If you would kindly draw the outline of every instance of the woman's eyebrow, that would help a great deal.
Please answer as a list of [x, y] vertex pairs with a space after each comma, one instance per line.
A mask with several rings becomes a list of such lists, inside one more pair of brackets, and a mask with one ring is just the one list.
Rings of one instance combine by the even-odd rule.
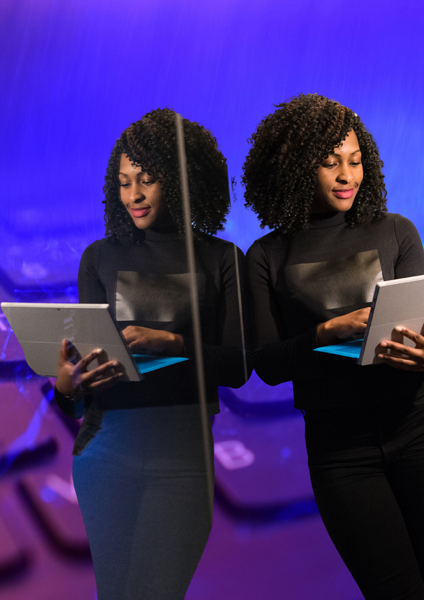
[[[361, 152], [361, 151], [358, 147], [358, 149], [354, 151], [349, 155], [351, 156], [359, 152]], [[341, 155], [335, 152], [331, 153], [330, 152], [329, 156], [341, 156]]]

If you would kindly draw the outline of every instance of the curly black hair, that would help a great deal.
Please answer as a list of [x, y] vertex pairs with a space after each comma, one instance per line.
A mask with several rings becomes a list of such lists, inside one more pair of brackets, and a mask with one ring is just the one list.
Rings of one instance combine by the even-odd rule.
[[[105, 178], [104, 194], [106, 233], [113, 241], [128, 244], [141, 245], [144, 239], [144, 232], [136, 227], [120, 199], [119, 171], [121, 155], [126, 154], [134, 165], [139, 166], [152, 177], [160, 181], [164, 200], [172, 215], [181, 237], [184, 237], [184, 228], [175, 122], [175, 112], [167, 108], [151, 111], [125, 130], [115, 144], [110, 157]], [[225, 218], [229, 210], [230, 198], [226, 160], [218, 148], [217, 141], [207, 129], [195, 122], [183, 119], [192, 222], [194, 231], [212, 234], [224, 228]]]
[[277, 110], [262, 120], [253, 136], [248, 140], [252, 145], [243, 167], [246, 204], [259, 216], [261, 227], [280, 228], [282, 233], [291, 235], [308, 228], [311, 209], [317, 183], [317, 168], [343, 141], [350, 130], [355, 132], [361, 149], [364, 177], [352, 207], [344, 216], [349, 226], [366, 225], [382, 217], [387, 212], [384, 176], [381, 171], [383, 166], [376, 143], [359, 118], [353, 111], [332, 100], [316, 94], [300, 95], [276, 106]]

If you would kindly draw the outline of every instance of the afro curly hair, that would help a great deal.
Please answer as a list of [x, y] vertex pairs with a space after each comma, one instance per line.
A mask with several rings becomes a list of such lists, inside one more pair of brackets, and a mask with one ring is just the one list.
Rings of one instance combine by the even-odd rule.
[[387, 211], [384, 177], [381, 171], [383, 166], [376, 143], [359, 118], [353, 111], [332, 100], [316, 94], [300, 95], [276, 106], [277, 110], [262, 120], [253, 136], [248, 140], [252, 145], [244, 164], [242, 181], [245, 186], [245, 205], [250, 207], [259, 216], [261, 227], [280, 228], [282, 233], [291, 235], [308, 228], [311, 209], [317, 183], [317, 168], [343, 141], [349, 131], [353, 130], [357, 137], [362, 155], [364, 178], [352, 207], [344, 216], [349, 226], [366, 225], [377, 219], [382, 218]]
[[[175, 112], [167, 108], [151, 111], [125, 130], [115, 144], [110, 157], [105, 178], [104, 194], [106, 234], [112, 241], [132, 245], [141, 245], [144, 239], [144, 232], [136, 227], [120, 199], [119, 169], [121, 155], [126, 154], [134, 165], [140, 166], [143, 171], [160, 181], [164, 200], [172, 215], [181, 237], [184, 237], [184, 227], [175, 121]], [[218, 148], [217, 141], [207, 129], [197, 123], [183, 119], [192, 220], [194, 232], [212, 234], [224, 228], [225, 218], [229, 210], [230, 198], [226, 160]]]

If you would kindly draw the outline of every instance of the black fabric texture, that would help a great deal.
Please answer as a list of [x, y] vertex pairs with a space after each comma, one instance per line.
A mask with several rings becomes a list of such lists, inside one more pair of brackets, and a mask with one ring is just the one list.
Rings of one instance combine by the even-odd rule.
[[311, 480], [315, 498], [326, 529], [366, 600], [424, 600], [424, 515], [422, 510], [424, 494], [424, 394], [419, 394], [415, 400], [369, 407], [350, 407], [305, 411], [305, 434]]
[[[87, 398], [76, 406], [56, 391], [56, 401], [66, 415], [77, 418], [86, 415], [74, 449], [74, 454], [78, 454], [100, 427], [102, 412], [106, 410], [190, 404], [198, 403], [197, 380], [189, 291], [185, 241], [180, 239], [175, 231], [160, 231], [146, 230], [143, 244], [139, 247], [119, 245], [107, 238], [94, 242], [83, 252], [79, 272], [79, 302], [84, 303], [109, 303], [110, 312], [120, 329], [133, 325], [168, 331], [183, 335], [186, 355], [189, 360], [146, 374], [143, 381], [121, 383], [103, 393]], [[218, 386], [239, 387], [245, 383], [245, 378], [234, 251], [233, 244], [212, 236], [200, 235], [195, 244], [196, 269], [198, 276], [198, 284], [203, 356], [209, 414], [218, 413]], [[237, 249], [242, 297], [245, 297], [245, 274], [244, 255]], [[248, 322], [245, 318], [244, 327], [248, 348], [249, 344]], [[251, 356], [247, 352], [248, 375], [251, 371]], [[248, 315], [248, 308], [244, 305], [243, 314]]]
[[383, 402], [389, 398], [400, 401], [415, 397], [423, 382], [423, 374], [401, 372], [387, 365], [357, 366], [355, 359], [315, 352], [317, 325], [330, 319], [370, 305], [376, 281], [396, 279], [424, 274], [424, 251], [417, 231], [412, 223], [400, 215], [390, 214], [366, 227], [348, 228], [343, 212], [311, 219], [310, 228], [293, 237], [289, 237], [276, 230], [256, 241], [247, 252], [247, 266], [254, 351], [254, 368], [263, 381], [272, 386], [293, 379], [296, 407], [302, 409], [315, 409]]

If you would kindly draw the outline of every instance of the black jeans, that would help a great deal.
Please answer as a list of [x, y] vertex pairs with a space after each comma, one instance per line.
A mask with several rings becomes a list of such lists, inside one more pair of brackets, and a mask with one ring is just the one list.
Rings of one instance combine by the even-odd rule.
[[410, 402], [382, 403], [372, 408], [305, 411], [305, 431], [311, 479], [317, 504], [325, 526], [334, 544], [367, 600], [424, 600], [424, 400]]
[[[73, 471], [74, 483], [85, 525], [92, 555], [99, 600], [183, 600], [207, 541], [211, 526], [207, 494], [202, 434], [198, 405], [143, 408], [105, 411], [101, 428], [79, 456], [74, 456]], [[212, 434], [208, 443], [212, 444]]]

